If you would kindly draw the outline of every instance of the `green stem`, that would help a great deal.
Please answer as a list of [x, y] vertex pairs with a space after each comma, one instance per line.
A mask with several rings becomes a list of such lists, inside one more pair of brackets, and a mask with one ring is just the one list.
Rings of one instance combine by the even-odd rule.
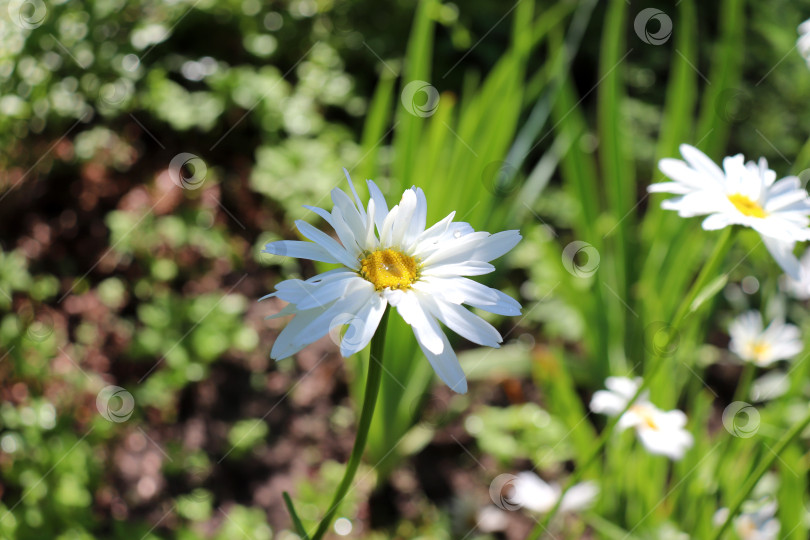
[[757, 467], [738, 493], [729, 509], [728, 515], [722, 525], [713, 532], [709, 540], [718, 540], [727, 529], [739, 510], [763, 475], [768, 471], [775, 461], [785, 449], [810, 423], [810, 410], [804, 418], [785, 433], [768, 455]]
[[619, 414], [611, 418], [597, 440], [593, 449], [581, 465], [576, 468], [569, 477], [560, 495], [554, 505], [541, 522], [535, 526], [527, 540], [537, 540], [546, 529], [559, 510], [564, 496], [572, 486], [579, 482], [585, 472], [598, 457], [612, 434], [619, 420], [624, 414], [649, 386], [661, 366], [665, 364], [660, 351], [668, 351], [674, 339], [678, 336], [681, 325], [691, 310], [692, 305], [700, 292], [715, 278], [723, 261], [730, 247], [733, 236], [733, 228], [729, 227], [722, 232], [719, 240], [709, 258], [677, 310], [670, 327], [666, 342], [663, 346], [655, 349], [650, 368], [635, 394]]
[[734, 396], [732, 401], [744, 401], [748, 398], [756, 370], [756, 365], [749, 361], [746, 361], [743, 366], [741, 375], [738, 381], [738, 385], [735, 391]]
[[328, 511], [319, 524], [316, 532], [312, 535], [311, 540], [320, 540], [327, 531], [338, 508], [349, 490], [361, 460], [367, 440], [380, 386], [383, 367], [382, 363], [385, 343], [386, 330], [390, 307], [386, 306], [377, 330], [371, 341], [368, 371], [362, 409], [354, 445], [343, 477], [338, 487]]

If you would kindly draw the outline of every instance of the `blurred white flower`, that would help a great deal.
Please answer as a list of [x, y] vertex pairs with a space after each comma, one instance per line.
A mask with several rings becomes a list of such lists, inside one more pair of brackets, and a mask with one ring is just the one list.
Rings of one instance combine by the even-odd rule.
[[674, 181], [650, 185], [647, 191], [671, 193], [679, 196], [662, 202], [662, 208], [677, 211], [681, 217], [707, 216], [702, 223], [703, 230], [717, 230], [732, 225], [740, 225], [752, 228], [759, 233], [766, 247], [785, 272], [794, 279], [800, 279], [798, 260], [792, 252], [796, 242], [810, 240], [810, 198], [801, 185], [798, 177], [788, 176], [777, 181], [775, 172], [769, 169], [765, 158], [760, 158], [759, 163], [745, 162], [742, 154], [723, 159], [723, 170], [698, 149], [684, 144], [679, 147], [685, 161], [665, 157], [659, 163], [660, 170]]
[[[693, 444], [693, 436], [684, 428], [687, 419], [685, 414], [680, 410], [662, 411], [649, 402], [645, 391], [620, 418], [617, 427], [620, 431], [633, 427], [640, 441], [650, 453], [666, 456], [674, 460], [680, 459]], [[641, 379], [631, 379], [624, 377], [609, 377], [605, 383], [608, 390], [597, 391], [591, 400], [590, 407], [592, 411], [614, 417], [623, 411], [637, 391], [641, 383]]]
[[764, 375], [753, 381], [750, 392], [750, 398], [754, 401], [760, 402], [775, 399], [787, 393], [790, 386], [787, 374], [779, 371], [769, 371]]
[[467, 390], [466, 378], [439, 322], [468, 340], [483, 346], [498, 347], [503, 339], [494, 327], [467, 309], [462, 304], [503, 315], [519, 315], [521, 307], [519, 303], [502, 292], [464, 277], [491, 273], [495, 267], [488, 263], [510, 251], [522, 238], [517, 230], [495, 233], [477, 232], [467, 223], [453, 221], [454, 212], [426, 230], [427, 203], [423, 189], [414, 187], [405, 191], [399, 204], [390, 210], [379, 188], [369, 179], [368, 186], [371, 196], [367, 208], [363, 206], [348, 173], [344, 169], [355, 201], [337, 187], [331, 191], [333, 211], [306, 206], [331, 225], [340, 241], [301, 220], [295, 222], [300, 234], [312, 241], [280, 241], [267, 244], [263, 252], [342, 265], [307, 280], [290, 279], [277, 284], [276, 291], [263, 298], [275, 296], [291, 304], [274, 316], [295, 315], [277, 338], [271, 352], [274, 360], [289, 357], [333, 330], [347, 324], [349, 328], [340, 342], [340, 352], [345, 358], [360, 351], [370, 342], [389, 303], [413, 329], [418, 343], [439, 377], [456, 392], [463, 393]]
[[[743, 512], [733, 519], [733, 528], [741, 540], [777, 540], [780, 529], [780, 522], [775, 518], [777, 507], [776, 502], [764, 502], [749, 501], [743, 507]], [[729, 510], [721, 507], [715, 514], [713, 520], [716, 525], [721, 525], [727, 519]]]
[[804, 347], [799, 329], [794, 325], [785, 323], [779, 320], [774, 320], [767, 328], [763, 329], [763, 321], [760, 313], [754, 310], [741, 313], [730, 325], [729, 330], [730, 338], [729, 349], [742, 359], [762, 367], [768, 366], [779, 360], [791, 358], [800, 353]]
[[[532, 471], [525, 471], [517, 474], [515, 479], [512, 483], [513, 492], [509, 495], [509, 502], [539, 513], [545, 513], [552, 509], [560, 497], [562, 490], [557, 483], [548, 484]], [[560, 511], [571, 512], [582, 510], [591, 506], [599, 494], [599, 488], [594, 482], [582, 482], [571, 487], [563, 497], [560, 507]]]
[[799, 25], [798, 28], [799, 37], [797, 41], [797, 48], [810, 67], [810, 18]]

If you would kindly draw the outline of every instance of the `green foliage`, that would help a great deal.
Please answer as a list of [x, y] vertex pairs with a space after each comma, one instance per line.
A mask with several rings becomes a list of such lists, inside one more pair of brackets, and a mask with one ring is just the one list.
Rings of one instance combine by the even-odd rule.
[[[38, 3], [45, 13], [14, 11], [20, 2], [0, 2], [0, 115], [0, 199], [6, 231], [0, 238], [0, 537], [20, 539], [178, 539], [292, 538], [290, 530], [271, 530], [263, 499], [285, 482], [233, 487], [227, 480], [262, 483], [284, 466], [269, 459], [280, 438], [270, 404], [222, 412], [205, 400], [226, 369], [240, 373], [244, 394], [281, 390], [287, 423], [306, 432], [324, 409], [290, 405], [309, 373], [291, 360], [272, 366], [266, 361], [271, 330], [255, 323], [255, 299], [283, 277], [309, 277], [319, 266], [259, 253], [266, 242], [295, 237], [294, 219], [318, 220], [303, 204], [322, 205], [348, 168], [362, 194], [364, 178], [375, 178], [392, 204], [404, 188], [419, 184], [427, 194], [430, 222], [453, 212], [478, 230], [520, 229], [524, 240], [485, 281], [523, 301], [522, 318], [487, 317], [507, 338], [502, 350], [479, 350], [454, 342], [472, 385], [469, 396], [449, 396], [433, 389], [433, 373], [404, 321], [392, 316], [380, 401], [358, 483], [339, 509], [363, 538], [491, 538], [473, 529], [492, 476], [533, 468], [560, 482], [590, 454], [604, 419], [587, 416], [587, 401], [608, 375], [644, 375], [671, 319], [719, 236], [660, 208], [661, 196], [645, 196], [645, 186], [662, 178], [655, 165], [663, 157], [677, 157], [679, 143], [696, 144], [715, 159], [743, 150], [749, 159], [764, 155], [779, 173], [801, 173], [810, 163], [807, 65], [792, 48], [807, 2], [682, 1], [662, 8], [676, 29], [665, 45], [644, 44], [633, 30], [636, 4], [564, 1], [471, 6], [428, 0], [379, 4], [297, 0], [268, 4], [253, 0], [178, 2], [95, 0]], [[727, 259], [742, 262], [701, 290], [672, 353], [650, 387], [655, 405], [686, 410], [696, 446], [678, 464], [648, 454], [629, 432], [613, 438], [583, 477], [598, 481], [603, 494], [592, 509], [552, 524], [562, 538], [708, 538], [717, 508], [731, 504], [744, 482], [806, 408], [810, 362], [771, 369], [789, 378], [785, 395], [756, 405], [762, 419], [755, 438], [733, 438], [723, 429], [721, 415], [736, 382], [734, 368], [725, 367], [727, 321], [746, 308], [788, 318], [810, 335], [807, 304], [784, 300], [776, 267], [754, 235], [742, 233]], [[308, 432], [288, 454], [299, 465], [289, 486], [307, 531], [320, 519], [344, 470], [313, 439], [351, 435], [351, 400], [342, 400], [325, 422], [329, 431]], [[807, 538], [807, 436], [787, 446], [751, 497], [775, 496], [785, 539]], [[461, 481], [448, 501], [426, 497], [408, 474], [453, 434], [452, 451], [485, 464], [452, 470], [477, 483], [468, 498]], [[409, 516], [373, 532], [365, 528], [368, 494], [391, 485], [406, 493]], [[137, 498], [138, 480], [122, 474], [134, 437], [158, 458], [159, 499]], [[177, 190], [165, 173], [170, 157], [182, 151], [199, 152], [209, 167], [201, 190]], [[133, 415], [121, 424], [102, 418], [96, 400], [102, 388], [119, 384], [134, 397]], [[367, 360], [362, 354], [347, 362], [351, 397], [361, 396]], [[437, 91], [435, 109], [424, 89], [402, 100], [409, 83], [421, 81]], [[219, 454], [185, 446], [194, 437], [207, 439]], [[758, 282], [753, 294], [738, 284], [752, 275]], [[328, 399], [341, 400], [346, 392], [341, 385]]]

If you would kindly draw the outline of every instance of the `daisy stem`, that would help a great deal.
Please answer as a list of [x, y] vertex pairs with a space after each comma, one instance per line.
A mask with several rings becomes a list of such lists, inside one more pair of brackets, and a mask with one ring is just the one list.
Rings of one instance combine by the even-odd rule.
[[756, 365], [750, 362], [745, 362], [741, 374], [739, 378], [737, 387], [734, 394], [733, 401], [744, 401], [749, 394], [750, 389], [756, 369]]
[[770, 454], [759, 464], [743, 486], [738, 492], [734, 502], [730, 505], [728, 514], [722, 525], [715, 530], [709, 540], [718, 540], [728, 528], [731, 522], [738, 512], [743, 504], [764, 474], [768, 471], [775, 461], [792, 441], [797, 438], [800, 434], [810, 423], [810, 409], [802, 420], [797, 423], [788, 431], [783, 436], [771, 450]]
[[733, 227], [727, 227], [721, 234], [720, 239], [675, 313], [664, 346], [656, 348], [649, 369], [635, 394], [620, 413], [611, 418], [597, 440], [591, 452], [585, 459], [580, 466], [576, 467], [569, 477], [560, 495], [552, 508], [536, 526], [528, 537], [528, 540], [537, 540], [548, 527], [551, 521], [559, 510], [564, 497], [570, 488], [578, 482], [598, 457], [608, 441], [620, 419], [649, 386], [661, 366], [665, 364], [662, 352], [667, 351], [678, 336], [681, 326], [686, 318], [693, 311], [693, 305], [697, 297], [718, 274], [721, 266], [730, 248], [733, 237]]
[[348, 492], [358, 468], [365, 448], [371, 423], [377, 400], [383, 368], [382, 364], [385, 342], [386, 330], [390, 307], [386, 306], [377, 330], [371, 341], [369, 361], [363, 404], [354, 445], [343, 477], [336, 491], [329, 509], [319, 524], [315, 533], [311, 536], [311, 540], [320, 540], [327, 531], [339, 506]]

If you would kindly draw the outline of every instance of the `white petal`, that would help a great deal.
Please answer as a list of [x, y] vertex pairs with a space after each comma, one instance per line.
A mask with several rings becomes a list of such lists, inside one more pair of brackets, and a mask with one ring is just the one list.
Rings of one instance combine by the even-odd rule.
[[302, 310], [325, 306], [344, 296], [356, 281], [364, 281], [362, 278], [353, 273], [346, 275], [345, 279], [333, 280], [314, 288], [308, 292], [306, 296], [297, 303], [298, 308]]
[[437, 244], [437, 249], [430, 255], [424, 258], [423, 263], [426, 266], [445, 264], [454, 264], [473, 260], [472, 255], [475, 251], [480, 243], [490, 235], [482, 231], [469, 234], [462, 237], [444, 241]]
[[[683, 161], [670, 158], [665, 158], [659, 161], [659, 169], [668, 177], [676, 182], [672, 182], [679, 185], [681, 189], [685, 189], [689, 191], [721, 189], [724, 178], [721, 180], [691, 167]], [[653, 184], [650, 188], [661, 184]]]
[[378, 230], [381, 245], [386, 246], [390, 246], [392, 242], [393, 230], [398, 218], [399, 211], [399, 207], [397, 204], [389, 211], [382, 224], [382, 228]]
[[[314, 291], [327, 284], [357, 276], [352, 272], [342, 268], [315, 276], [305, 281], [297, 279], [291, 279], [280, 282], [276, 286], [276, 291], [262, 297], [263, 299], [275, 296], [287, 302], [298, 304], [312, 295]], [[310, 309], [318, 306], [317, 304], [311, 304], [304, 309]]]
[[561, 511], [567, 512], [583, 510], [591, 506], [598, 496], [600, 490], [597, 484], [593, 482], [584, 482], [572, 486], [564, 496], [560, 508]]
[[675, 460], [681, 459], [694, 442], [691, 434], [684, 430], [662, 431], [658, 431], [650, 429], [638, 429], [637, 433], [640, 440], [645, 447], [650, 453], [663, 455]]
[[450, 225], [456, 212], [452, 212], [440, 221], [433, 225], [422, 233], [416, 238], [414, 248], [415, 252], [420, 252], [420, 250], [428, 248], [437, 242], [444, 234]]
[[346, 222], [340, 209], [336, 207], [332, 211], [333, 221], [333, 227], [337, 234], [343, 246], [350, 255], [356, 259], [359, 255], [361, 251], [359, 244], [363, 237], [359, 241], [356, 235], [365, 233], [365, 229], [358, 231], [354, 231]]
[[340, 260], [325, 248], [313, 242], [299, 241], [277, 241], [266, 244], [262, 251], [273, 255], [286, 256], [323, 262], [328, 263], [340, 263]]
[[317, 308], [310, 310], [297, 312], [293, 318], [285, 327], [276, 339], [271, 350], [270, 355], [272, 359], [278, 360], [289, 357], [298, 352], [306, 346], [316, 341], [325, 335], [329, 330], [328, 326], [324, 325], [305, 335], [306, 340], [300, 340], [302, 330], [306, 327], [322, 313], [325, 311], [325, 308]]
[[331, 226], [333, 226], [332, 217], [331, 213], [324, 209], [318, 207], [307, 205], [303, 205], [304, 208], [311, 210], [327, 222]]
[[392, 307], [397, 307], [402, 300], [405, 296], [405, 292], [401, 290], [384, 289], [383, 293], [384, 297]]
[[296, 345], [306, 342], [310, 344], [309, 333], [323, 335], [336, 325], [332, 323], [337, 319], [344, 319], [347, 315], [351, 316], [358, 312], [360, 308], [370, 301], [371, 297], [375, 292], [372, 284], [362, 279], [357, 281], [352, 281], [346, 291], [345, 295], [322, 312], [305, 327], [301, 330], [297, 339], [292, 341]]
[[444, 264], [430, 267], [423, 269], [423, 276], [449, 277], [456, 276], [472, 276], [488, 274], [494, 271], [495, 267], [488, 263], [476, 261], [469, 261], [456, 264]]
[[425, 297], [425, 302], [433, 315], [435, 316], [451, 330], [468, 340], [479, 345], [499, 348], [502, 338], [498, 331], [490, 324], [460, 305], [446, 302], [429, 297]]
[[443, 343], [443, 351], [439, 354], [433, 354], [418, 340], [420, 347], [439, 378], [453, 390], [458, 393], [463, 394], [467, 392], [467, 383], [466, 378], [454, 351], [451, 346], [444, 333], [440, 332], [440, 337]]
[[397, 218], [394, 222], [391, 236], [390, 245], [402, 247], [405, 236], [412, 223], [412, 219], [417, 207], [417, 198], [414, 190], [409, 189], [404, 192], [401, 200], [398, 206]]
[[589, 405], [590, 410], [596, 413], [611, 416], [618, 415], [624, 409], [627, 404], [627, 400], [615, 393], [605, 390], [599, 390], [593, 395]]
[[707, 231], [712, 230], [719, 230], [736, 223], [730, 214], [722, 214], [718, 213], [710, 215], [703, 220], [702, 224], [702, 228]]
[[322, 247], [341, 263], [350, 268], [355, 269], [359, 267], [358, 261], [353, 257], [335, 240], [328, 235], [302, 220], [296, 220], [295, 224], [302, 235], [316, 243]]
[[378, 230], [382, 230], [383, 224], [388, 212], [388, 208], [387, 203], [382, 193], [376, 184], [372, 180], [367, 180], [368, 188], [371, 200], [374, 200], [374, 213], [368, 212], [373, 215], [373, 218]]
[[458, 304], [465, 304], [497, 314], [511, 316], [520, 315], [521, 307], [517, 301], [500, 291], [464, 277], [452, 277], [448, 278], [432, 277], [426, 277], [414, 284], [414, 288], [428, 294], [441, 297], [446, 301]]
[[364, 239], [361, 247], [365, 250], [369, 251], [374, 250], [378, 247], [379, 243], [375, 234], [375, 223], [373, 217], [376, 210], [376, 205], [375, 200], [371, 199], [368, 206], [368, 210], [366, 228]]
[[789, 389], [790, 385], [788, 377], [784, 372], [772, 371], [753, 381], [750, 392], [750, 398], [754, 401], [765, 401], [775, 399], [785, 394]]
[[[361, 308], [354, 319], [351, 320], [350, 327], [345, 333], [340, 345], [340, 352], [343, 357], [348, 357], [364, 349], [368, 344], [374, 335], [379, 325], [382, 316], [385, 310], [387, 303], [382, 296], [374, 293], [371, 297], [367, 305]], [[376, 361], [371, 358], [370, 361]]]
[[696, 170], [721, 183], [725, 182], [725, 175], [718, 165], [701, 151], [694, 147], [683, 143], [679, 148], [682, 155], [689, 164]]
[[344, 175], [345, 175], [348, 182], [356, 203], [356, 207], [358, 212], [360, 216], [364, 221], [365, 217], [365, 211], [362, 203], [359, 197], [349, 173], [346, 168], [343, 168]]
[[471, 259], [487, 262], [500, 257], [513, 249], [522, 238], [518, 230], [508, 230], [496, 233], [481, 241], [472, 255]]
[[786, 242], [766, 236], [761, 236], [764, 244], [779, 265], [788, 276], [795, 280], [800, 279], [800, 267], [798, 259], [793, 253], [794, 244], [791, 242]]
[[465, 301], [464, 303], [473, 307], [495, 314], [507, 316], [516, 316], [521, 314], [521, 306], [519, 302], [501, 291], [497, 289], [486, 287], [494, 292], [497, 297], [496, 303], [482, 302], [471, 299]]
[[397, 311], [400, 315], [413, 329], [417, 339], [421, 345], [433, 354], [439, 354], [443, 352], [444, 348], [444, 342], [441, 338], [443, 334], [435, 319], [425, 311], [416, 292], [408, 290], [404, 293], [396, 306]]
[[650, 193], [668, 193], [681, 195], [693, 192], [695, 188], [686, 184], [678, 182], [660, 182], [649, 185], [646, 190]]
[[[606, 379], [605, 384], [606, 388], [615, 393], [623, 397], [628, 401], [634, 396], [642, 382], [641, 378], [638, 377], [633, 379], [627, 377], [615, 376], [611, 376]], [[638, 401], [647, 401], [641, 399]]]
[[366, 221], [364, 209], [358, 210], [358, 209], [347, 194], [338, 188], [334, 188], [331, 192], [331, 197], [335, 206], [332, 211], [333, 217], [338, 210], [348, 227], [352, 230], [355, 236], [360, 236], [365, 230], [365, 225]]
[[509, 497], [509, 502], [519, 505], [533, 511], [543, 513], [548, 511], [555, 505], [560, 494], [560, 490], [542, 480], [539, 476], [532, 472], [528, 471], [519, 472], [512, 484], [513, 492]]
[[414, 188], [417, 200], [416, 207], [412, 220], [403, 240], [404, 245], [411, 246], [421, 234], [425, 231], [427, 212], [427, 204], [424, 192], [421, 188], [416, 187]]

